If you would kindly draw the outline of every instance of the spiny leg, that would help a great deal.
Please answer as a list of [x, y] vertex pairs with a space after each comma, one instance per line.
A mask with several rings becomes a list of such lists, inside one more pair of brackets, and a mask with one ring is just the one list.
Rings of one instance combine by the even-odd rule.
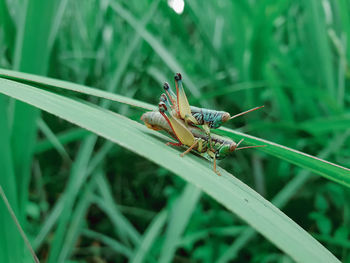
[[219, 176], [221, 176], [220, 172], [218, 170], [217, 172], [216, 165], [216, 155], [214, 155], [213, 161], [214, 165], [213, 163], [213, 169], [215, 173]]
[[198, 140], [196, 140], [194, 144], [193, 144], [184, 152], [179, 155], [182, 157], [188, 153], [198, 144]]

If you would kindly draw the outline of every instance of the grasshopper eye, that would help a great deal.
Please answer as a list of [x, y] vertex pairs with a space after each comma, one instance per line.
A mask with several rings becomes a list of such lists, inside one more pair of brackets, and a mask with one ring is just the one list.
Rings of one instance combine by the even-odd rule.
[[167, 98], [165, 94], [163, 92], [160, 97], [160, 101], [162, 102], [166, 102], [167, 100]]
[[229, 113], [225, 112], [222, 116], [222, 122], [224, 122], [228, 121], [231, 117]]
[[159, 102], [158, 107], [159, 107], [159, 111], [165, 113], [163, 112], [167, 111], [167, 107], [164, 102], [160, 101], [162, 102]]
[[182, 77], [180, 73], [176, 73], [175, 78], [176, 81], [182, 80]]
[[163, 85], [163, 87], [165, 90], [169, 90], [170, 87], [168, 83], [166, 81]]
[[232, 152], [236, 150], [237, 146], [237, 144], [233, 142], [232, 144], [231, 142], [230, 148], [230, 152]]

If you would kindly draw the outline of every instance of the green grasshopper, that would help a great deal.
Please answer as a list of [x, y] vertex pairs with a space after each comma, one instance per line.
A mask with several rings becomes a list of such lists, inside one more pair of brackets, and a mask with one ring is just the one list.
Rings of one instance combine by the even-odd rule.
[[210, 129], [215, 129], [220, 127], [224, 123], [230, 120], [261, 108], [265, 106], [256, 107], [232, 116], [228, 112], [212, 110], [203, 108], [194, 107], [189, 105], [183, 86], [182, 81], [182, 77], [180, 73], [177, 73], [175, 76], [176, 96], [172, 90], [167, 82], [164, 83], [163, 87], [171, 103], [171, 107], [176, 113], [177, 117], [184, 120], [186, 125], [188, 124], [193, 125], [200, 125], [209, 137], [210, 135]]
[[171, 111], [170, 105], [166, 97], [163, 93], [159, 105], [159, 112], [147, 112], [142, 115], [141, 119], [148, 128], [155, 130], [164, 130], [169, 133], [172, 137], [178, 141], [178, 143], [168, 142], [167, 145], [179, 146], [184, 145], [190, 147], [180, 155], [182, 157], [189, 152], [193, 150], [203, 156], [208, 155], [213, 161], [213, 168], [214, 172], [220, 175], [216, 168], [216, 160], [225, 158], [229, 154], [234, 151], [250, 148], [262, 147], [264, 146], [256, 146], [238, 147], [243, 140], [243, 139], [236, 143], [232, 140], [215, 134], [211, 135], [211, 144], [208, 137], [199, 127], [187, 126], [183, 120], [175, 117]]

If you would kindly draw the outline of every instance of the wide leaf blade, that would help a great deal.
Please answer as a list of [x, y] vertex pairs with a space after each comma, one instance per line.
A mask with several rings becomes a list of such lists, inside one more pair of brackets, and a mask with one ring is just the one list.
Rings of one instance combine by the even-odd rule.
[[69, 98], [27, 85], [4, 79], [0, 79], [0, 92], [4, 94], [32, 105], [87, 129], [128, 149], [162, 166], [180, 176], [189, 182], [194, 184], [230, 210], [235, 213], [277, 246], [288, 254], [295, 260], [301, 262], [340, 262], [316, 240], [278, 209], [246, 185], [230, 174], [221, 169], [221, 177], [217, 176], [211, 169], [211, 164], [193, 154], [180, 159], [178, 150], [171, 147], [167, 147], [154, 130], [150, 130], [140, 124], [115, 113], [85, 104]]

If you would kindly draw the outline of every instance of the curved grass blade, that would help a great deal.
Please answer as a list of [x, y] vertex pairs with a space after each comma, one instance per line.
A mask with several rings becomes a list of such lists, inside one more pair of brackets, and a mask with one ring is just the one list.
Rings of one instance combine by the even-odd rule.
[[161, 230], [165, 223], [167, 218], [167, 212], [168, 211], [164, 210], [158, 213], [158, 214], [152, 221], [145, 232], [143, 236], [142, 240], [139, 245], [135, 250], [134, 255], [131, 261], [129, 262], [134, 263], [138, 263], [147, 262], [147, 256], [149, 256], [149, 253], [157, 238], [160, 234]]
[[172, 262], [177, 248], [180, 242], [181, 237], [189, 222], [193, 212], [198, 203], [201, 196], [201, 190], [191, 184], [187, 184], [182, 193], [176, 201], [174, 205], [170, 211], [169, 220], [165, 234], [165, 238], [159, 259], [159, 263], [165, 263]]
[[[260, 150], [282, 159], [309, 170], [326, 178], [344, 185], [350, 187], [350, 169], [326, 161], [318, 158], [295, 150], [275, 143], [234, 131], [230, 129], [223, 128], [216, 131], [217, 133], [227, 136], [235, 140], [245, 139], [245, 143], [253, 145], [269, 145], [269, 147], [265, 147]], [[38, 85], [43, 85], [47, 88], [53, 87], [68, 90], [112, 100], [144, 109], [155, 110], [155, 106], [133, 99], [107, 92], [76, 84], [69, 82], [19, 72], [0, 69], [0, 77], [6, 78], [26, 83], [30, 83]]]
[[85, 104], [76, 100], [23, 84], [0, 78], [0, 92], [6, 95], [25, 102], [87, 129], [132, 151], [162, 166], [178, 175], [187, 181], [197, 186], [231, 211], [235, 213], [282, 250], [291, 256], [297, 262], [339, 262], [332, 254], [310, 235], [277, 208], [231, 174], [221, 169], [222, 176], [218, 177], [211, 169], [211, 164], [205, 160], [193, 155], [180, 158], [178, 150], [165, 145], [155, 131], [151, 130], [140, 124], [115, 113]]
[[118, 102], [130, 105], [131, 106], [141, 108], [147, 110], [154, 110], [157, 108], [150, 104], [133, 99], [129, 98], [105, 91], [92, 88], [86, 86], [73, 83], [56, 79], [30, 74], [15, 71], [0, 69], [0, 78], [3, 78], [20, 82], [26, 84], [30, 84], [35, 86], [39, 85], [46, 89], [56, 88], [64, 90], [68, 90], [93, 96]]
[[116, 240], [109, 237], [100, 233], [93, 231], [89, 229], [84, 229], [82, 232], [82, 234], [86, 237], [90, 238], [94, 240], [97, 240], [103, 243], [109, 247], [116, 253], [124, 256], [129, 259], [131, 258], [133, 254], [131, 250], [127, 247], [121, 243]]
[[200, 95], [200, 91], [189, 76], [184, 72], [186, 72], [176, 59], [171, 53], [167, 51], [166, 47], [159, 41], [145, 28], [143, 24], [138, 21], [128, 10], [124, 8], [117, 2], [113, 1], [111, 4], [111, 8], [121, 17], [148, 43], [164, 62], [173, 72], [181, 72], [185, 80], [186, 78], [186, 84], [189, 90], [194, 97], [198, 98]]
[[[28, 239], [19, 222], [8, 200], [0, 184], [0, 196], [8, 210], [19, 232], [25, 243], [25, 244], [30, 252], [31, 255], [35, 263], [40, 263], [40, 262], [33, 249]], [[13, 252], [16, 253], [18, 252]]]
[[305, 153], [265, 140], [229, 129], [225, 128], [220, 128], [217, 133], [231, 138], [235, 140], [239, 140], [243, 138], [245, 143], [249, 145], [267, 145], [267, 147], [260, 148], [260, 150], [274, 156], [287, 161], [301, 167], [309, 170], [328, 179], [349, 187], [350, 187], [350, 169], [327, 161]]

